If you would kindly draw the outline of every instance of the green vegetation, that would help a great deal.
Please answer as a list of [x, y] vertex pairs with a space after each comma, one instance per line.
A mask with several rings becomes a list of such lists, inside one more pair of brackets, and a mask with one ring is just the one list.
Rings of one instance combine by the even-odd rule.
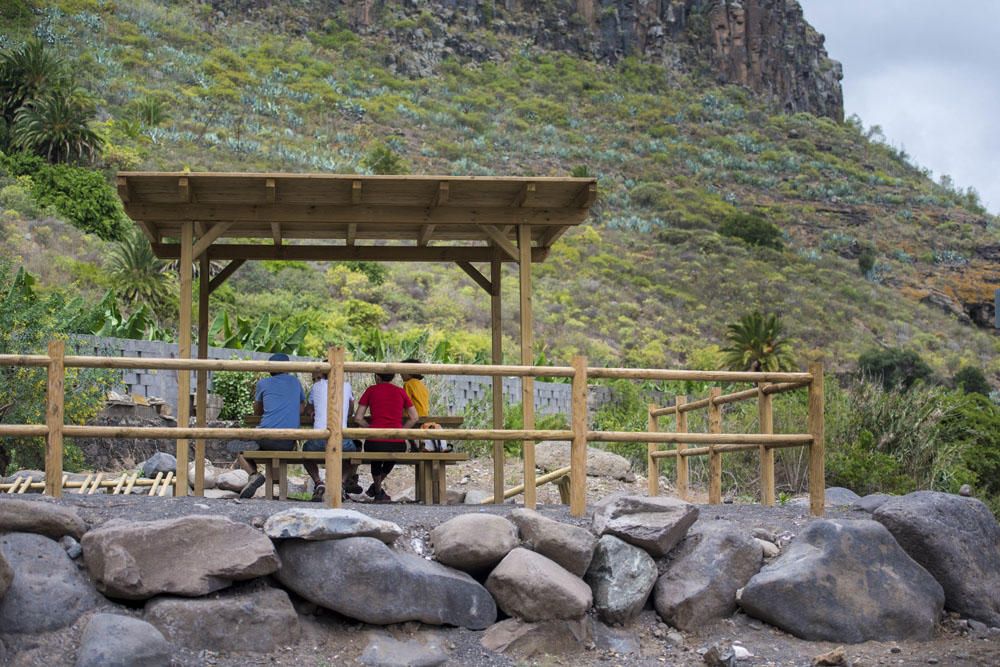
[[776, 226], [756, 214], [736, 213], [726, 217], [719, 230], [722, 235], [737, 238], [752, 246], [768, 247], [780, 250], [784, 247], [781, 230]]
[[858, 362], [859, 370], [863, 375], [881, 383], [886, 390], [900, 389], [904, 391], [909, 390], [917, 382], [931, 379], [933, 372], [924, 360], [915, 351], [896, 348], [892, 348], [883, 350], [877, 349], [870, 350], [861, 355]]
[[953, 384], [958, 388], [968, 393], [977, 393], [988, 397], [991, 392], [991, 388], [984, 374], [978, 367], [970, 366], [963, 366], [955, 375], [953, 379]]
[[739, 319], [738, 323], [729, 325], [727, 337], [729, 345], [721, 350], [726, 354], [723, 362], [730, 370], [747, 371], [780, 371], [794, 369], [789, 342], [784, 338], [780, 317], [774, 313], [765, 315], [757, 310]]

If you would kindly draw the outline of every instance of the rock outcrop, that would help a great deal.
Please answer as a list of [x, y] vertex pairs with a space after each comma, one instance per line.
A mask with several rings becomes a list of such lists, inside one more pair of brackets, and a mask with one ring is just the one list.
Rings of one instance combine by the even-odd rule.
[[585, 579], [593, 591], [594, 606], [600, 618], [609, 624], [625, 624], [634, 618], [643, 608], [657, 580], [658, 571], [655, 561], [644, 551], [610, 535], [605, 535], [599, 541]]
[[430, 537], [436, 559], [443, 564], [472, 574], [487, 573], [518, 545], [518, 528], [508, 520], [499, 516], [488, 514], [463, 514], [444, 522], [431, 531]]
[[276, 513], [267, 518], [263, 528], [266, 535], [273, 539], [295, 539], [316, 540], [339, 539], [350, 537], [373, 537], [391, 545], [402, 533], [402, 529], [393, 522], [379, 520], [354, 510], [344, 509], [294, 508]]
[[506, 614], [530, 622], [563, 619], [573, 619], [582, 617], [592, 605], [592, 591], [583, 580], [573, 575], [557, 564], [541, 555], [523, 548], [517, 548], [510, 552], [489, 576], [485, 585], [495, 599], [497, 604]]
[[534, 510], [522, 508], [514, 510], [511, 514], [511, 519], [518, 528], [524, 546], [551, 559], [573, 574], [582, 577], [587, 571], [592, 559], [597, 540], [591, 532], [583, 528], [553, 520], [543, 516]]
[[91, 616], [83, 633], [75, 667], [168, 667], [171, 663], [172, 649], [161, 633], [149, 623], [129, 616], [106, 613], [102, 613]]
[[0, 532], [27, 532], [41, 534], [57, 540], [67, 535], [79, 540], [88, 527], [75, 509], [58, 504], [48, 499], [42, 500], [0, 499]]
[[594, 511], [592, 529], [598, 535], [610, 534], [646, 551], [655, 558], [663, 557], [683, 538], [691, 525], [698, 519], [698, 507], [673, 498], [634, 496], [611, 496], [599, 502]]

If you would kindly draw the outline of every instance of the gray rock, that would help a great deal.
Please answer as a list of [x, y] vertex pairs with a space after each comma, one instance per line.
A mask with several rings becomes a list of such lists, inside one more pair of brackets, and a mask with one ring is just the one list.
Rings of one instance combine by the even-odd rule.
[[485, 573], [492, 569], [513, 549], [518, 546], [518, 531], [515, 525], [505, 518], [491, 514], [476, 514], [459, 515], [439, 525], [430, 532], [430, 540], [433, 546], [435, 558], [443, 564], [471, 573]]
[[491, 496], [492, 494], [476, 489], [471, 489], [466, 492], [463, 504], [470, 505], [478, 505]]
[[774, 543], [769, 541], [757, 538], [754, 538], [755, 542], [761, 547], [764, 557], [769, 559], [777, 557], [780, 553], [779, 547]]
[[434, 667], [447, 663], [448, 655], [437, 640], [432, 638], [429, 642], [425, 643], [418, 640], [400, 641], [384, 633], [371, 633], [371, 637], [365, 649], [359, 659], [362, 664], [374, 667]]
[[631, 496], [616, 496], [600, 504], [595, 508], [592, 525], [593, 531], [600, 536], [610, 534], [645, 550], [655, 558], [663, 557], [681, 540], [699, 515], [697, 507], [674, 498]]
[[373, 538], [362, 537], [314, 542], [290, 540], [279, 545], [282, 566], [276, 575], [282, 584], [310, 601], [354, 619], [379, 625], [415, 621], [436, 625], [453, 625], [477, 630], [486, 628], [496, 621], [496, 605], [486, 590], [467, 574], [412, 555], [394, 552], [383, 543]]
[[71, 536], [66, 535], [59, 540], [59, 542], [63, 547], [70, 558], [75, 560], [82, 555], [82, 548], [79, 542]]
[[751, 531], [751, 535], [756, 538], [776, 544], [778, 543], [778, 538], [775, 532], [762, 528], [753, 528]]
[[191, 515], [173, 519], [145, 522], [111, 521], [85, 535], [82, 542], [86, 566], [98, 589], [110, 597], [134, 600], [146, 599], [164, 593], [188, 596], [200, 596], [229, 586], [233, 582], [266, 575], [275, 571], [279, 564], [272, 542], [260, 532], [245, 524], [220, 516]]
[[591, 619], [591, 625], [593, 636], [593, 642], [597, 649], [611, 652], [623, 656], [632, 656], [637, 657], [641, 652], [641, 645], [635, 633], [626, 628], [610, 627], [599, 621]]
[[871, 520], [820, 520], [810, 523], [777, 559], [752, 578], [742, 592], [740, 604], [747, 614], [776, 626], [803, 639], [855, 643], [871, 640], [885, 641], [911, 639], [922, 640], [931, 638], [943, 606], [944, 594], [939, 584], [903, 551], [883, 525]]
[[643, 608], [657, 580], [658, 572], [655, 561], [644, 551], [610, 535], [606, 535], [600, 538], [585, 578], [592, 590], [594, 606], [600, 618], [609, 624], [625, 624], [635, 617]]
[[582, 617], [590, 607], [593, 599], [591, 589], [586, 583], [557, 564], [541, 555], [523, 548], [517, 548], [510, 552], [488, 577], [486, 586], [500, 608], [507, 614], [530, 622], [557, 619], [570, 619]]
[[967, 484], [963, 484], [959, 490], [959, 495], [965, 497], [970, 497], [973, 495], [973, 491], [971, 485]]
[[[628, 459], [614, 453], [591, 447], [587, 447], [587, 476], [604, 477], [627, 481], [634, 481], [635, 477]], [[537, 467], [545, 471], [553, 471], [569, 465], [571, 444], [567, 442], [544, 441], [537, 443], [535, 451], [535, 461]]]
[[144, 621], [128, 616], [105, 613], [98, 613], [90, 618], [83, 633], [75, 667], [168, 667], [171, 663], [172, 650], [163, 636], [155, 627]]
[[236, 469], [223, 472], [217, 475], [216, 482], [216, 488], [223, 491], [227, 491], [240, 492], [245, 487], [249, 480], [249, 476], [247, 472], [241, 469]]
[[10, 498], [3, 493], [0, 497], [0, 532], [29, 532], [44, 535], [57, 540], [67, 534], [79, 540], [87, 529], [86, 524], [73, 508], [63, 506], [48, 498], [32, 500]]
[[141, 468], [145, 477], [150, 478], [155, 477], [157, 473], [162, 473], [165, 475], [169, 472], [176, 472], [176, 468], [177, 464], [175, 456], [165, 452], [157, 452], [141, 464]]
[[987, 506], [977, 499], [930, 491], [920, 491], [888, 501], [873, 514], [873, 518], [886, 526], [905, 551], [932, 574], [944, 589], [947, 608], [992, 626], [1000, 626], [1000, 526]]
[[235, 491], [229, 491], [216, 488], [214, 489], [205, 489], [204, 493], [204, 497], [208, 499], [239, 499], [239, 492]]
[[45, 472], [40, 470], [26, 469], [20, 469], [9, 476], [0, 478], [0, 483], [9, 484], [21, 478], [22, 484], [25, 478], [30, 478], [32, 483], [37, 483], [44, 482], [45, 478]]
[[546, 655], [565, 655], [583, 651], [593, 640], [592, 624], [588, 618], [553, 620], [530, 623], [514, 617], [495, 624], [485, 632], [480, 640], [481, 645], [487, 650], [526, 659]]
[[3, 550], [0, 550], [0, 601], [8, 589], [9, 588], [14, 576], [13, 570], [3, 554]]
[[0, 627], [4, 633], [37, 633], [57, 629], [72, 624], [83, 614], [100, 605], [101, 599], [86, 576], [67, 555], [62, 546], [48, 537], [31, 533], [0, 533], [0, 550], [10, 566], [13, 575], [9, 588], [0, 600]]
[[201, 598], [184, 598], [168, 596], [154, 598], [145, 606], [145, 618], [160, 630], [170, 642], [192, 650], [235, 651], [268, 653], [298, 641], [300, 634], [299, 619], [285, 590], [262, 586], [250, 585], [233, 588]]
[[677, 628], [688, 631], [696, 629], [711, 621], [730, 616], [736, 609], [736, 592], [760, 570], [763, 559], [762, 547], [739, 526], [729, 521], [699, 521], [691, 530], [666, 571], [656, 582], [654, 601], [657, 612], [664, 621]]
[[597, 543], [596, 537], [586, 529], [550, 519], [533, 510], [521, 508], [511, 512], [511, 519], [518, 528], [524, 545], [554, 561], [573, 574], [581, 577], [587, 572]]
[[[859, 501], [861, 497], [852, 490], [842, 487], [830, 487], [825, 490], [825, 506], [830, 508], [835, 507], [848, 507], [852, 506]], [[795, 507], [808, 507], [810, 502], [808, 496], [792, 499], [788, 504]]]
[[282, 539], [293, 538], [311, 540], [341, 539], [347, 537], [373, 537], [390, 545], [402, 534], [402, 530], [396, 523], [375, 519], [357, 511], [346, 509], [294, 508], [271, 515], [264, 524], [264, 533], [273, 539]]
[[852, 508], [869, 513], [873, 513], [886, 502], [896, 497], [892, 495], [879, 493], [875, 493], [864, 496], [854, 503]]
[[[210, 460], [204, 458], [204, 489], [208, 490], [216, 487], [218, 474], [219, 476], [220, 470], [216, 469]], [[196, 471], [195, 463], [193, 460], [188, 467], [188, 477], [190, 489], [195, 487]]]

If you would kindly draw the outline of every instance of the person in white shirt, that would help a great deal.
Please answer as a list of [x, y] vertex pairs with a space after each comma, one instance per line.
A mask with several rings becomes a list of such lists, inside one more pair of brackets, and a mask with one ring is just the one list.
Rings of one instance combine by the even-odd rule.
[[[313, 416], [313, 429], [327, 429], [327, 391], [328, 383], [326, 375], [316, 371], [313, 375], [313, 383], [309, 396], [306, 411]], [[322, 502], [326, 489], [319, 475], [319, 467], [316, 462], [308, 461], [303, 464], [314, 483], [314, 492], [311, 501]], [[360, 493], [362, 490], [355, 474], [357, 466], [345, 465], [343, 469], [343, 485], [344, 493]], [[350, 382], [344, 381], [344, 390], [342, 420], [342, 427], [347, 427], [348, 417], [354, 410], [354, 399]], [[303, 447], [303, 451], [325, 451], [327, 442], [323, 439], [307, 440]], [[352, 439], [344, 439], [342, 443], [342, 451], [349, 452], [360, 451]]]

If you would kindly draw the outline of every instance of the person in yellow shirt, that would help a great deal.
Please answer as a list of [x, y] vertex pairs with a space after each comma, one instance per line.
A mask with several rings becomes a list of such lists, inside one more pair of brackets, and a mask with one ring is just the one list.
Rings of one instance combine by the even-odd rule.
[[[419, 374], [404, 374], [400, 374], [404, 382], [403, 387], [406, 393], [410, 398], [413, 403], [419, 417], [423, 418], [429, 416], [429, 392], [426, 386], [423, 382], [423, 376]], [[417, 364], [422, 363], [417, 359], [416, 358], [405, 359], [402, 363], [412, 363]]]

